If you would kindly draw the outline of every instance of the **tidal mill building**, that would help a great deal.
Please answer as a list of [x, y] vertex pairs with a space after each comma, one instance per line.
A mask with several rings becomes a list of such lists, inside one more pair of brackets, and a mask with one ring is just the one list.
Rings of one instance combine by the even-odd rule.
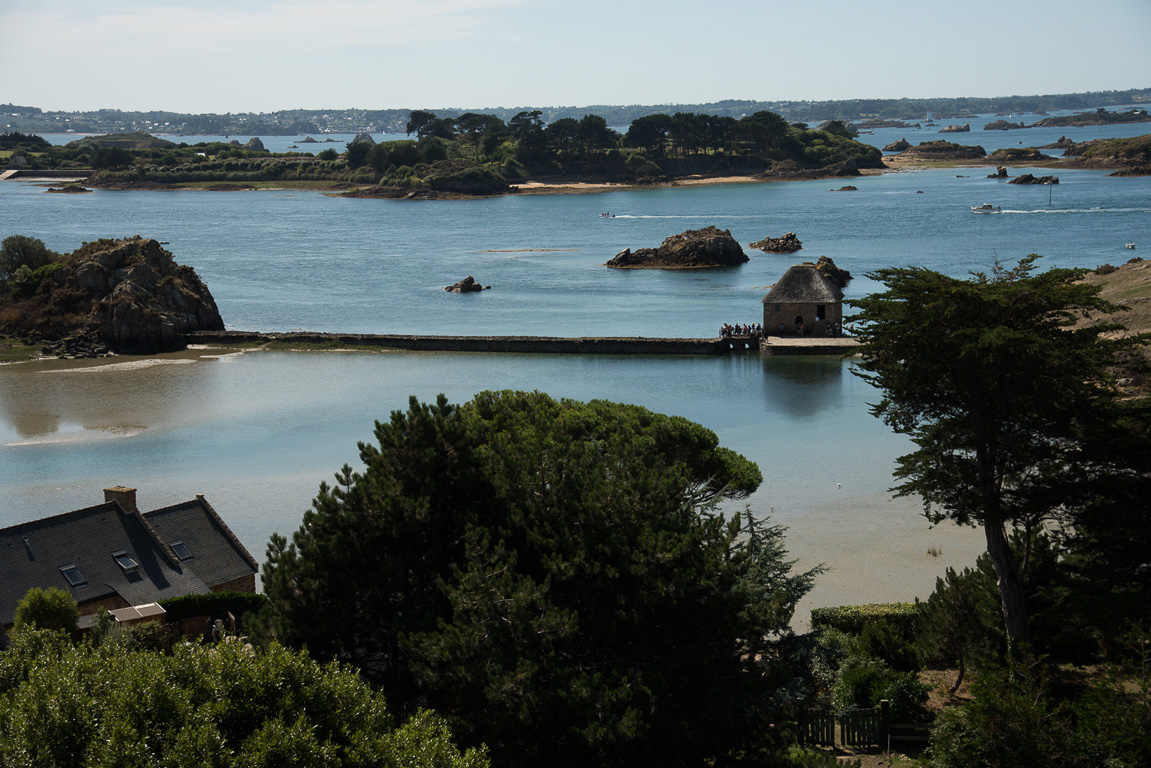
[[792, 336], [816, 335], [821, 336], [838, 334], [842, 323], [842, 307], [843, 293], [833, 281], [821, 273], [813, 262], [805, 262], [790, 267], [763, 299], [763, 326], [765, 335]]

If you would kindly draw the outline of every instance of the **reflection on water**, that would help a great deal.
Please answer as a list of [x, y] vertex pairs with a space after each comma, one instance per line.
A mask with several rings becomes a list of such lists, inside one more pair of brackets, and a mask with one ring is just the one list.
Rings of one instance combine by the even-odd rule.
[[373, 422], [407, 406], [409, 395], [430, 402], [441, 392], [461, 403], [483, 389], [541, 390], [555, 397], [614, 399], [689, 418], [715, 431], [722, 443], [761, 464], [766, 482], [750, 500], [755, 509], [774, 507], [783, 518], [835, 499], [839, 482], [847, 493], [875, 493], [889, 486], [892, 459], [907, 445], [866, 413], [866, 399], [875, 393], [835, 358], [761, 358], [756, 353], [723, 357], [662, 357], [420, 353], [255, 352], [221, 356], [220, 351], [196, 350], [157, 357], [158, 365], [130, 359], [42, 362], [0, 367], [0, 499], [0, 526], [99, 502], [100, 488], [121, 483], [138, 488], [144, 508], [154, 508], [205, 493], [258, 557], [272, 531], [294, 531], [319, 484], [345, 463], [358, 463], [357, 441], [370, 440]]
[[843, 391], [843, 376], [850, 376], [847, 365], [838, 356], [812, 356], [808, 357], [768, 356], [762, 358], [763, 383], [765, 399], [796, 418], [815, 417], [831, 408], [838, 407]]
[[194, 352], [160, 357], [72, 361], [41, 361], [4, 367], [0, 374], [0, 443], [37, 442], [118, 437], [136, 434], [151, 425], [162, 425], [187, 418], [203, 408], [203, 399], [211, 397], [211, 377], [203, 375]]

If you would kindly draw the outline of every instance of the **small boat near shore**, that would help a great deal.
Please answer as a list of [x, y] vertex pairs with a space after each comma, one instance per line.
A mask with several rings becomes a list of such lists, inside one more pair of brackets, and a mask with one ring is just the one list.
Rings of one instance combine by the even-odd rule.
[[981, 214], [1001, 213], [1003, 209], [999, 206], [995, 206], [990, 203], [986, 203], [979, 206], [971, 206], [970, 208], [972, 213]]
[[1135, 243], [1131, 242], [1129, 242], [1124, 245], [1128, 249], [1135, 249]]

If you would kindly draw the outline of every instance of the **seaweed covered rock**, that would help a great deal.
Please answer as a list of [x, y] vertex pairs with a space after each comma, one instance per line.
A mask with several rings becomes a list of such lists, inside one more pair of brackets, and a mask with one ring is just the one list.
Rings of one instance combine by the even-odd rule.
[[485, 286], [478, 282], [471, 276], [468, 276], [460, 281], [444, 288], [446, 292], [461, 293], [479, 292], [490, 288], [490, 286]]
[[789, 232], [777, 238], [766, 237], [762, 240], [750, 243], [749, 247], [759, 250], [771, 253], [791, 253], [802, 249], [802, 243], [794, 232]]
[[604, 265], [609, 267], [630, 269], [645, 268], [669, 269], [701, 268], [734, 266], [749, 261], [738, 242], [733, 238], [728, 230], [720, 230], [713, 225], [699, 230], [690, 230], [666, 238], [658, 248], [641, 248], [633, 252], [629, 247], [618, 254]]
[[1031, 185], [1038, 185], [1059, 184], [1059, 178], [1055, 176], [1045, 176], [1037, 177], [1032, 174], [1028, 173], [1010, 180], [1008, 184]]

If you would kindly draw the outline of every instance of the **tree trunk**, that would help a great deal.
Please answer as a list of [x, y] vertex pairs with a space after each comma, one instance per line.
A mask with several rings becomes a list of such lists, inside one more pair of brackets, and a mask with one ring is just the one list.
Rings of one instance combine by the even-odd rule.
[[950, 688], [949, 693], [952, 695], [956, 694], [963, 682], [965, 675], [965, 665], [966, 654], [965, 649], [960, 651], [958, 662], [958, 672], [956, 681]]
[[1013, 560], [1003, 524], [988, 521], [984, 525], [988, 553], [995, 569], [1006, 631], [1010, 639], [1016, 642], [1030, 642], [1026, 602], [1021, 578]]

